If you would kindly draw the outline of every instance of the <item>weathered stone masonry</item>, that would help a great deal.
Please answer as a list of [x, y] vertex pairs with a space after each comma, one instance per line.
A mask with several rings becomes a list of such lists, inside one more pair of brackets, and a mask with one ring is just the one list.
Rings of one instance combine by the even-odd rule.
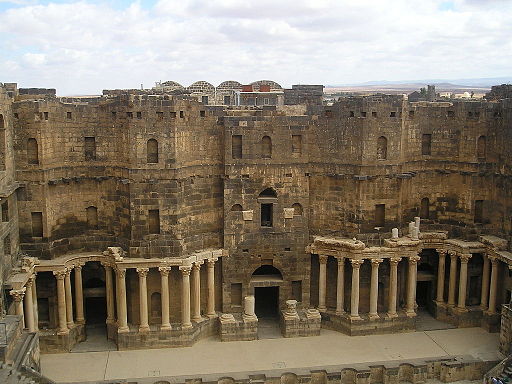
[[[199, 338], [220, 331], [226, 340], [255, 337], [254, 319], [243, 309], [246, 298], [256, 294], [256, 312], [285, 310], [281, 316], [285, 335], [306, 335], [302, 329], [312, 328], [319, 309], [323, 325], [352, 335], [413, 330], [418, 306], [437, 318], [461, 326], [482, 326], [492, 332], [500, 328], [501, 304], [507, 304], [512, 289], [510, 239], [512, 224], [510, 155], [512, 112], [511, 100], [410, 102], [401, 96], [380, 95], [344, 98], [330, 106], [322, 106], [319, 86], [297, 86], [287, 91], [272, 82], [256, 82], [249, 88], [232, 81], [216, 88], [200, 81], [187, 89], [171, 82], [151, 91], [105, 91], [101, 98], [57, 98], [53, 90], [32, 89], [20, 91], [12, 84], [1, 87], [0, 108], [2, 211], [1, 235], [3, 247], [10, 246], [10, 258], [2, 262], [4, 284], [11, 289], [11, 301], [3, 307], [24, 317], [28, 330], [40, 330], [42, 349], [49, 351], [67, 350], [86, 337], [84, 324], [101, 319], [120, 349], [190, 345]], [[23, 270], [11, 272], [21, 253], [25, 253]]]

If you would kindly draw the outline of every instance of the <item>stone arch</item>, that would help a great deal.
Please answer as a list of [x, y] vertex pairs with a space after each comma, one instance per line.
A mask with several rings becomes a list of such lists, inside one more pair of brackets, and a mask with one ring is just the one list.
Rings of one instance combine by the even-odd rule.
[[147, 142], [147, 163], [158, 163], [159, 158], [158, 141], [155, 139], [149, 139]]
[[270, 276], [277, 277], [283, 280], [283, 276], [280, 270], [273, 265], [268, 264], [264, 264], [255, 269], [251, 276]]
[[243, 207], [239, 204], [235, 204], [231, 207], [231, 211], [235, 212], [242, 211], [243, 209]]
[[270, 137], [268, 136], [264, 136], [261, 141], [261, 148], [262, 158], [271, 158], [272, 156], [272, 141]]
[[272, 188], [271, 187], [264, 189], [259, 195], [260, 198], [270, 197], [273, 198], [277, 198], [277, 194], [275, 190]]
[[37, 140], [34, 138], [29, 138], [27, 141], [27, 160], [28, 164], [35, 164], [35, 165], [39, 164], [38, 145]]
[[292, 206], [292, 207], [294, 210], [294, 216], [302, 216], [303, 214], [303, 209], [301, 204], [299, 203], [294, 203]]
[[387, 158], [387, 148], [388, 142], [386, 137], [382, 136], [380, 136], [377, 140], [377, 159], [380, 160], [386, 160]]

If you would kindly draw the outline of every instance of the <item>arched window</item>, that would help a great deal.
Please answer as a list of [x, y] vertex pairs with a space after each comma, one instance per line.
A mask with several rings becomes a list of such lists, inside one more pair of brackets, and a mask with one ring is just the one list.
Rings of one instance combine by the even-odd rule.
[[38, 144], [35, 138], [29, 138], [27, 142], [27, 160], [28, 164], [39, 164], [38, 151]]
[[486, 137], [484, 136], [480, 136], [477, 141], [477, 156], [479, 160], [484, 160], [486, 157]]
[[421, 200], [420, 213], [420, 217], [424, 219], [429, 219], [429, 206], [430, 206], [428, 198], [424, 198]]
[[231, 207], [231, 211], [242, 211], [243, 209], [241, 205], [240, 204], [236, 204]]
[[154, 292], [151, 296], [151, 317], [153, 318], [157, 318], [161, 316], [161, 308], [162, 310], [161, 301], [161, 294], [158, 292]]
[[382, 136], [377, 139], [377, 159], [379, 160], [383, 160], [387, 159], [387, 141], [386, 137]]
[[294, 203], [292, 206], [292, 207], [294, 210], [294, 216], [302, 216], [303, 212], [303, 210], [301, 204], [297, 203]]
[[261, 227], [273, 227], [273, 204], [277, 202], [277, 194], [272, 188], [268, 188], [262, 191], [258, 197], [258, 201], [261, 205], [260, 211]]
[[98, 227], [98, 223], [97, 208], [93, 206], [86, 207], [87, 224], [90, 228], [97, 229]]
[[262, 157], [265, 158], [271, 158], [272, 154], [272, 145], [271, 138], [268, 136], [264, 136], [262, 139], [261, 146], [262, 144]]
[[157, 140], [153, 139], [149, 139], [147, 142], [147, 163], [158, 163], [158, 144]]

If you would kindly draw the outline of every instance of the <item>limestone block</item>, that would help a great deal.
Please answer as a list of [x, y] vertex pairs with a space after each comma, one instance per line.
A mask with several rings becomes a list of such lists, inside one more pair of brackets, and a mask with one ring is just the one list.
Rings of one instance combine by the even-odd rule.
[[293, 219], [294, 215], [294, 208], [284, 208], [284, 218], [287, 219]]
[[245, 211], [242, 211], [243, 216], [243, 220], [246, 221], [252, 221], [253, 219], [253, 210], [249, 210]]

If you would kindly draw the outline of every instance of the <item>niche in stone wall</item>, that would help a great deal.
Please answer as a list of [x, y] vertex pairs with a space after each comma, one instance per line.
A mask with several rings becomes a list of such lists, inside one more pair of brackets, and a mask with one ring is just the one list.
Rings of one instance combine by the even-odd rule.
[[31, 212], [32, 228], [32, 236], [35, 237], [43, 237], [43, 227], [42, 212]]
[[429, 219], [429, 215], [430, 206], [429, 199], [425, 197], [421, 200], [420, 211], [420, 217], [424, 219]]
[[160, 223], [159, 210], [157, 209], [155, 210], [149, 210], [148, 219], [149, 234], [159, 234], [160, 232]]
[[383, 160], [387, 159], [387, 141], [386, 137], [382, 136], [377, 139], [377, 159], [379, 160]]
[[232, 135], [232, 158], [235, 159], [241, 159], [242, 157], [242, 136], [240, 135]]
[[477, 156], [478, 160], [485, 160], [486, 158], [486, 137], [484, 136], [480, 136], [477, 141]]
[[477, 200], [475, 201], [474, 212], [474, 222], [477, 223], [483, 223], [484, 217], [484, 201], [482, 200]]
[[86, 208], [87, 226], [92, 229], [97, 229], [98, 227], [98, 219], [97, 208], [94, 206], [90, 206]]
[[385, 225], [385, 204], [378, 204], [376, 205], [375, 206], [375, 226], [378, 227], [384, 227]]
[[3, 114], [0, 114], [0, 170], [5, 170], [6, 145], [6, 136], [5, 123]]
[[87, 161], [96, 160], [96, 146], [95, 137], [85, 137], [84, 140], [84, 152], [85, 160]]
[[292, 153], [297, 156], [302, 154], [302, 136], [300, 135], [292, 135]]
[[34, 138], [29, 138], [27, 141], [27, 160], [28, 164], [33, 164], [35, 165], [39, 164], [38, 145], [37, 140]]
[[154, 139], [149, 139], [147, 142], [147, 163], [158, 163], [159, 159], [158, 145], [158, 141]]
[[264, 136], [262, 139], [261, 144], [262, 158], [271, 158], [272, 156], [272, 142], [270, 137], [268, 136]]

